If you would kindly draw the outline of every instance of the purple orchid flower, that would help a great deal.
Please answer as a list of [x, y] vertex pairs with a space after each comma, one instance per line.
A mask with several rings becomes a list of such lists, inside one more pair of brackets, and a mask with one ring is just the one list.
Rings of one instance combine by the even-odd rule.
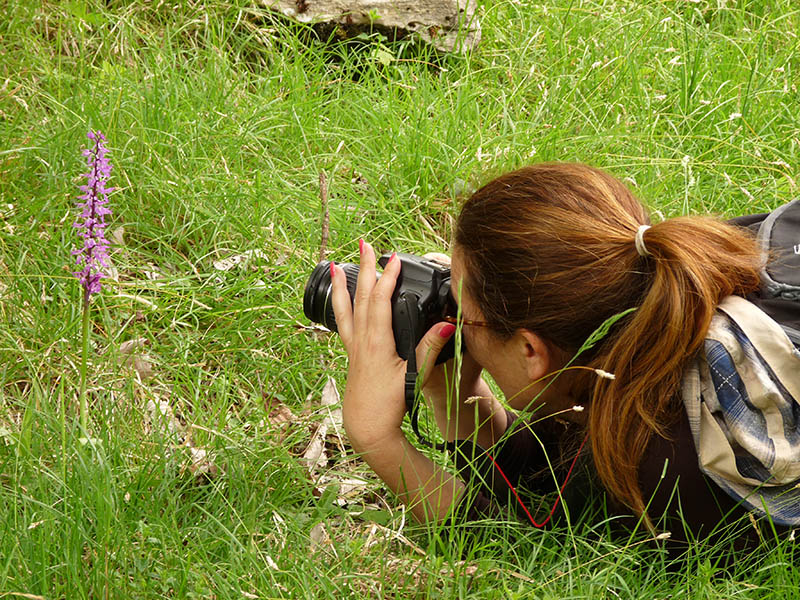
[[108, 251], [109, 243], [105, 237], [106, 222], [105, 217], [113, 213], [108, 207], [108, 194], [115, 188], [105, 187], [111, 173], [112, 165], [106, 156], [105, 137], [100, 131], [89, 131], [88, 136], [91, 143], [89, 148], [83, 150], [82, 154], [87, 157], [88, 173], [83, 174], [87, 179], [87, 184], [79, 186], [82, 193], [78, 198], [77, 206], [83, 210], [73, 225], [78, 231], [78, 235], [83, 239], [83, 247], [72, 251], [76, 257], [76, 265], [83, 268], [73, 273], [84, 289], [86, 303], [92, 295], [101, 291], [101, 279], [106, 276], [102, 269], [108, 268]]

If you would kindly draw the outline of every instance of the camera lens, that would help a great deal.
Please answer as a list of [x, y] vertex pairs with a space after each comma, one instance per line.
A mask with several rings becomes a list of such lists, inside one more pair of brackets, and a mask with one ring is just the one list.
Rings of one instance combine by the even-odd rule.
[[[313, 269], [305, 288], [303, 302], [304, 315], [313, 322], [321, 324], [332, 331], [338, 332], [331, 300], [332, 283], [330, 273], [330, 261], [322, 261]], [[351, 302], [354, 297], [359, 270], [359, 266], [352, 263], [342, 263], [337, 265], [344, 270], [346, 276], [347, 288], [350, 294]]]

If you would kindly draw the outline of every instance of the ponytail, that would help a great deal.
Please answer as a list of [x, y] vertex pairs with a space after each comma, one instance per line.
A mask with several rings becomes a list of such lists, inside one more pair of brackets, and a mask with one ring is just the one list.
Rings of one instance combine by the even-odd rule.
[[716, 306], [727, 295], [747, 293], [758, 288], [761, 256], [753, 238], [744, 231], [707, 217], [676, 217], [643, 229], [650, 222], [642, 205], [621, 182], [604, 172], [578, 163], [544, 163], [506, 174], [479, 189], [464, 205], [458, 219], [455, 240], [469, 269], [464, 283], [496, 336], [508, 337], [521, 328], [533, 331], [562, 349], [573, 352], [607, 319], [632, 307], [637, 309], [619, 321], [606, 338], [581, 359], [586, 365], [613, 373], [614, 380], [577, 376], [577, 391], [587, 397], [594, 464], [604, 486], [613, 497], [643, 515], [645, 508], [638, 477], [639, 464], [653, 434], [663, 435], [682, 409], [679, 394], [684, 368], [701, 347]]
[[[681, 408], [678, 398], [684, 370], [688, 362], [700, 349], [717, 305], [725, 296], [746, 294], [759, 286], [760, 254], [752, 238], [740, 230], [712, 219], [700, 217], [683, 217], [668, 220], [653, 226], [642, 236], [649, 255], [640, 259], [648, 263], [650, 282], [640, 304], [625, 327], [606, 343], [592, 361], [598, 367], [615, 374], [615, 380], [598, 380], [594, 382], [589, 420], [595, 466], [602, 483], [612, 495], [640, 514], [644, 512], [644, 502], [638, 482], [638, 467], [652, 434], [663, 435]], [[631, 252], [637, 252], [631, 242]]]

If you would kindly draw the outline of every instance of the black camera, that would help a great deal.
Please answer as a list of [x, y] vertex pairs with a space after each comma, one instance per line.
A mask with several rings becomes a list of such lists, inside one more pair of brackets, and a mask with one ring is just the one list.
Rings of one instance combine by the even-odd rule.
[[[398, 253], [397, 257], [401, 262], [401, 268], [392, 298], [392, 325], [398, 356], [407, 360], [425, 333], [436, 323], [456, 314], [457, 306], [450, 292], [450, 269], [438, 263], [412, 254]], [[322, 261], [314, 269], [305, 287], [303, 302], [304, 315], [313, 322], [321, 324], [334, 332], [338, 332], [331, 301], [332, 288], [329, 261]], [[337, 263], [346, 275], [347, 287], [353, 301], [360, 266], [352, 263]], [[455, 348], [453, 337], [438, 356], [437, 365], [453, 357]], [[377, 262], [384, 268], [392, 255], [384, 253]]]

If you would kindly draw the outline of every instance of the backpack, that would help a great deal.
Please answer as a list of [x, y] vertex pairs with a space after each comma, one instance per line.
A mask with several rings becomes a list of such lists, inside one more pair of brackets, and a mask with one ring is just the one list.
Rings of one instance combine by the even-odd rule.
[[762, 285], [760, 290], [748, 295], [746, 299], [754, 304], [779, 324], [795, 346], [800, 349], [800, 199], [795, 199], [772, 212], [737, 217], [728, 222], [734, 225], [747, 228], [754, 232], [765, 258], [773, 257], [763, 270], [761, 275]]

